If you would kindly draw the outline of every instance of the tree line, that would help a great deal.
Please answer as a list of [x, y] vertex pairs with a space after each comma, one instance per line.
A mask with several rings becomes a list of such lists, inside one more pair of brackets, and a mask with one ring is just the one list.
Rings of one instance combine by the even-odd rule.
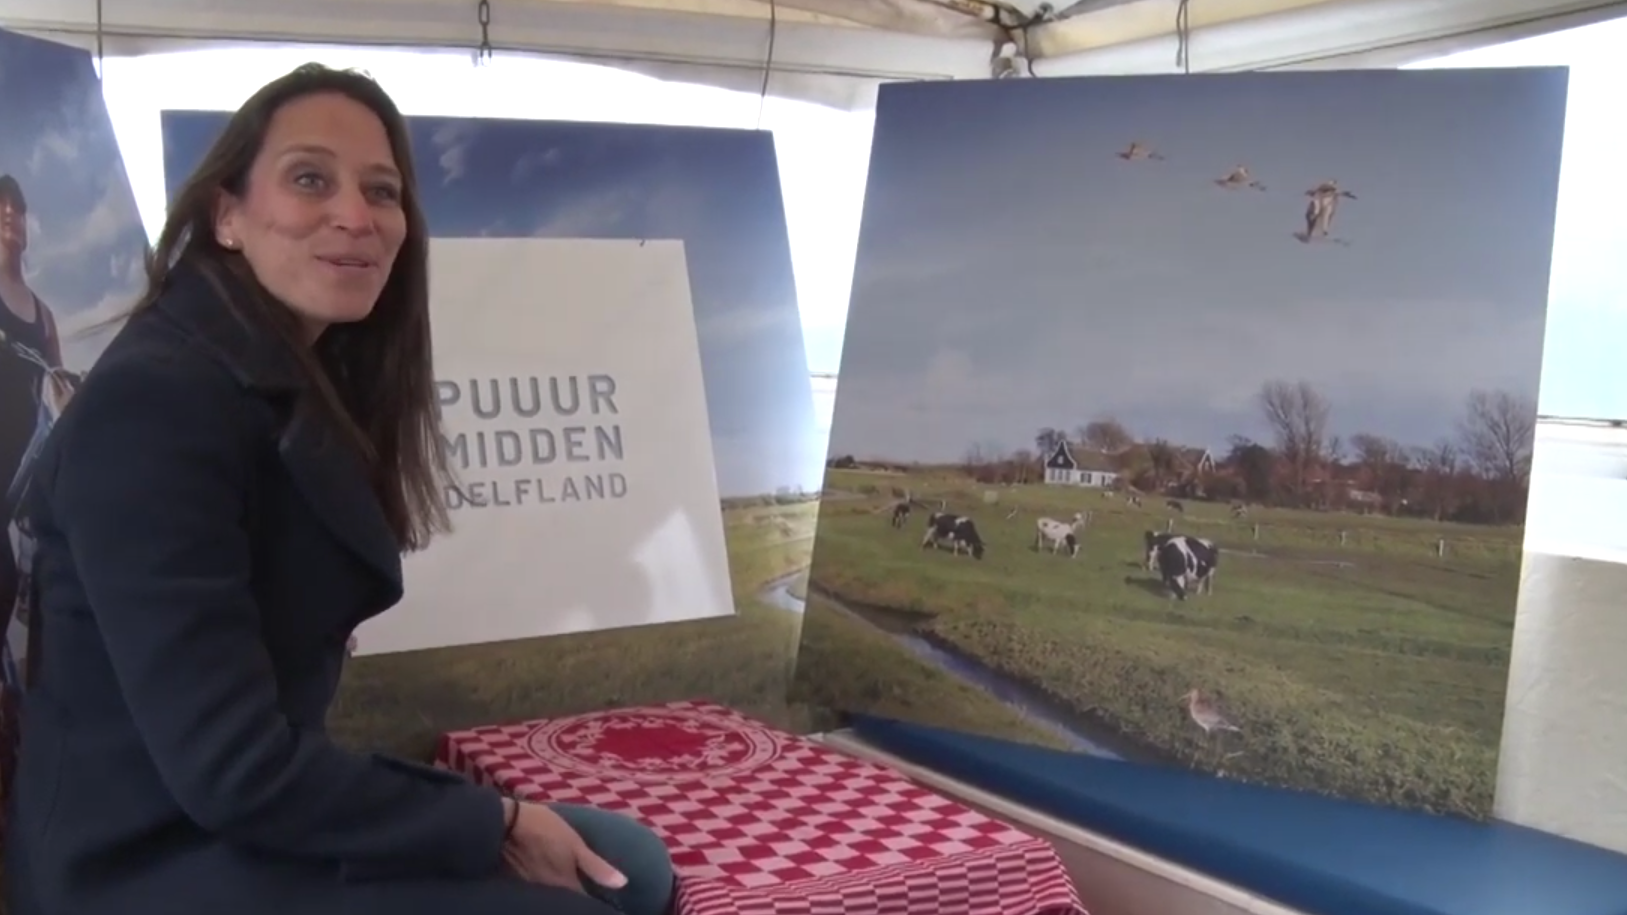
[[1071, 435], [1059, 427], [1044, 427], [1035, 434], [1034, 449], [1005, 452], [985, 444], [970, 448], [963, 461], [964, 470], [982, 482], [1028, 483], [1043, 480], [1043, 462], [1066, 440], [1082, 459], [1093, 452], [1117, 474], [1120, 482], [1143, 492], [1286, 507], [1331, 510], [1351, 509], [1466, 523], [1522, 523], [1529, 486], [1537, 412], [1533, 399], [1505, 390], [1474, 390], [1468, 395], [1454, 429], [1431, 444], [1410, 445], [1378, 433], [1360, 431], [1344, 436], [1333, 433], [1334, 410], [1326, 396], [1308, 381], [1271, 380], [1263, 384], [1255, 400], [1272, 437], [1265, 443], [1234, 434], [1225, 453], [1212, 453], [1213, 469], [1193, 466], [1192, 450], [1162, 439], [1139, 440], [1122, 421], [1108, 415], [1076, 427]]

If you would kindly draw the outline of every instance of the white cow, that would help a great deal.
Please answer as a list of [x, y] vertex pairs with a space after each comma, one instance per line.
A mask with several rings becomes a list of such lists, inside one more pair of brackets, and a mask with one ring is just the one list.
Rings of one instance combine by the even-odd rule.
[[1083, 513], [1076, 513], [1071, 522], [1067, 523], [1049, 518], [1040, 518], [1036, 523], [1035, 549], [1038, 550], [1048, 544], [1053, 555], [1066, 548], [1071, 558], [1078, 556], [1080, 545], [1077, 532], [1087, 522]]

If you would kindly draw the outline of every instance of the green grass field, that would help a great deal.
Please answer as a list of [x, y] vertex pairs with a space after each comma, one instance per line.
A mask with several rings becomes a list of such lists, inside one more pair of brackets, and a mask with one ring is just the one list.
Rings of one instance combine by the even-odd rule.
[[[427, 758], [443, 732], [479, 725], [512, 722], [606, 708], [693, 698], [710, 698], [797, 733], [829, 728], [836, 722], [832, 712], [787, 700], [803, 622], [799, 615], [761, 601], [764, 587], [802, 571], [789, 590], [803, 596], [818, 504], [732, 508], [724, 513], [737, 616], [732, 618], [359, 658], [350, 662], [329, 724], [337, 738], [350, 745]], [[806, 644], [817, 655], [875, 659], [880, 676], [848, 680], [832, 691], [826, 708], [868, 707], [909, 719], [920, 713], [912, 703], [920, 696], [954, 695], [963, 708], [974, 709], [992, 733], [1021, 738], [1025, 732], [1020, 718], [995, 701], [912, 658], [899, 658], [888, 635], [849, 619], [822, 615], [809, 625]]]
[[789, 706], [785, 700], [800, 628], [799, 616], [759, 601], [764, 586], [808, 567], [817, 502], [781, 506], [763, 505], [725, 510], [727, 543], [737, 612], [736, 617], [556, 637], [357, 658], [349, 663], [330, 723], [335, 734], [346, 743], [427, 758], [441, 733], [482, 724], [504, 723], [621, 706], [695, 698], [714, 699], [788, 729], [805, 731], [821, 723], [813, 710]]
[[[1174, 529], [1214, 539], [1224, 551], [1213, 594], [1172, 602], [1141, 566], [1140, 535], [1170, 517], [1158, 498], [1137, 509], [1089, 490], [1039, 486], [990, 488], [955, 479], [834, 472], [827, 486], [870, 496], [824, 502], [797, 696], [815, 704], [865, 710], [1003, 736], [1055, 743], [982, 694], [944, 676], [928, 677], [904, 648], [868, 640], [862, 653], [821, 634], [861, 627], [820, 598], [832, 598], [918, 632], [1027, 685], [1092, 725], [1154, 755], [1249, 780], [1434, 811], [1484, 816], [1490, 811], [1518, 578], [1520, 531], [1333, 513], [1261, 510], [1234, 522], [1227, 506], [1188, 502]], [[895, 485], [975, 517], [990, 551], [984, 562], [921, 548], [922, 511], [900, 532], [878, 513]], [[1068, 518], [1081, 509], [1094, 512], [1078, 559], [1031, 552], [1036, 517]], [[1244, 733], [1206, 742], [1179, 702], [1191, 687], [1218, 694]]]

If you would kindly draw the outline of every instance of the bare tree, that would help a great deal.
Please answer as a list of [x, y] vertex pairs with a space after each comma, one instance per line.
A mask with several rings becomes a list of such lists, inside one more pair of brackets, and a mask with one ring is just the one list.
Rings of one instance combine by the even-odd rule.
[[1109, 416], [1096, 419], [1079, 429], [1077, 435], [1080, 442], [1090, 449], [1110, 454], [1121, 452], [1134, 444], [1134, 439], [1124, 424], [1115, 418]]
[[1385, 512], [1393, 512], [1407, 489], [1410, 459], [1405, 448], [1396, 440], [1370, 433], [1358, 433], [1350, 437], [1350, 447], [1357, 463], [1366, 473], [1371, 488], [1381, 498]]
[[1035, 445], [1038, 451], [1047, 456], [1054, 452], [1062, 442], [1066, 441], [1066, 433], [1060, 429], [1047, 426], [1038, 430], [1034, 438]]
[[1535, 402], [1527, 397], [1501, 390], [1475, 390], [1468, 396], [1464, 418], [1460, 424], [1459, 433], [1465, 453], [1477, 471], [1488, 479], [1522, 487], [1529, 483], [1537, 412]]
[[1410, 460], [1421, 473], [1420, 500], [1435, 521], [1445, 520], [1457, 510], [1459, 498], [1458, 478], [1461, 462], [1457, 444], [1444, 438], [1433, 446], [1415, 449]]
[[1331, 410], [1329, 402], [1307, 381], [1292, 382], [1274, 379], [1263, 384], [1258, 398], [1265, 418], [1272, 430], [1279, 454], [1291, 470], [1295, 494], [1304, 498], [1307, 481], [1313, 468], [1325, 457], [1327, 446], [1327, 432]]

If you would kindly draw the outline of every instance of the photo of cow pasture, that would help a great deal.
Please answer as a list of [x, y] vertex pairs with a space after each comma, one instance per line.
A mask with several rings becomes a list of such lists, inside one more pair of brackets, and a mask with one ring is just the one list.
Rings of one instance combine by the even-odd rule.
[[[1565, 87], [1560, 70], [1212, 75], [886, 86], [880, 98], [867, 199], [795, 677], [795, 700], [1356, 800], [1479, 818], [1492, 809], [1533, 449]], [[1078, 165], [1061, 173], [1040, 160], [1065, 148]], [[991, 242], [990, 214], [1013, 213]], [[974, 124], [951, 114], [973, 108], [990, 114]], [[997, 181], [981, 166], [1005, 156]]]

